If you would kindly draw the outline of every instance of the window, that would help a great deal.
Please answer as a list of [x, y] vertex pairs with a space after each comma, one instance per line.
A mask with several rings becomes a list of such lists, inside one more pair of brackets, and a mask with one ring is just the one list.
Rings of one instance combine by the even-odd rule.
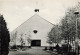
[[38, 31], [37, 30], [33, 30], [34, 33], [36, 34]]

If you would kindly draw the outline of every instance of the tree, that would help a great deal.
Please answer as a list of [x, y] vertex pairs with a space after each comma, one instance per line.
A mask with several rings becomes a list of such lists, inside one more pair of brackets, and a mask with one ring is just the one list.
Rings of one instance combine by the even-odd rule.
[[31, 31], [30, 31], [28, 32], [27, 33], [27, 38], [28, 46], [30, 46], [31, 40]]
[[10, 36], [9, 32], [7, 28], [7, 25], [3, 17], [3, 15], [0, 15], [0, 36], [1, 42], [0, 40], [1, 44], [1, 47], [0, 45], [1, 50], [0, 53], [1, 51], [1, 55], [8, 55], [9, 48]]
[[79, 2], [78, 5], [76, 7], [70, 8], [69, 8], [65, 14], [64, 18], [63, 16], [64, 20], [63, 18], [61, 22], [62, 24], [62, 29], [61, 27], [62, 31], [62, 36], [63, 38], [68, 40], [68, 42], [70, 42], [74, 40], [75, 40], [76, 34], [76, 19], [78, 19], [77, 22], [78, 22], [77, 26], [79, 27], [77, 27], [78, 31], [77, 29], [78, 33], [78, 38], [80, 38], [80, 33], [79, 35], [80, 31], [80, 23], [79, 25], [80, 21], [79, 17], [80, 19], [80, 14], [77, 15], [73, 13], [75, 13], [77, 11], [80, 13], [80, 9], [79, 11], [80, 7], [79, 8], [80, 4]]
[[61, 39], [61, 34], [62, 30], [61, 32], [61, 27], [57, 25], [55, 25], [48, 34], [48, 41], [46, 41], [50, 44], [54, 43], [58, 43], [57, 44], [61, 42], [62, 38]]
[[21, 44], [22, 48], [23, 46], [25, 43], [24, 44], [23, 34], [21, 34], [20, 40]]
[[[71, 8], [69, 8], [65, 14], [65, 15], [62, 20], [61, 22], [62, 24], [61, 30], [62, 28], [62, 34], [61, 34], [64, 39], [67, 40], [68, 46], [68, 52], [69, 50], [69, 44], [75, 44], [76, 42], [75, 40], [78, 40], [80, 37], [80, 3], [77, 3], [79, 4], [75, 7]], [[75, 43], [72, 42], [75, 41]], [[79, 44], [78, 41], [77, 42]], [[77, 45], [78, 44], [76, 44], [76, 45]], [[75, 47], [75, 49], [76, 49], [76, 48]]]
[[30, 35], [28, 38], [27, 36], [28, 46], [30, 46], [29, 43], [30, 45], [31, 41]]

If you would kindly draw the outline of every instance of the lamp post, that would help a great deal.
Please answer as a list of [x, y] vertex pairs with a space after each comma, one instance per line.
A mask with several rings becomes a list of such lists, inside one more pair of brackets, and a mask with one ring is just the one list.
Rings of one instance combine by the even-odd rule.
[[78, 37], [78, 33], [77, 29], [78, 25], [77, 27], [78, 23], [77, 19], [79, 12], [75, 12], [74, 15], [75, 13], [76, 21], [76, 39]]
[[79, 12], [77, 11], [73, 14], [75, 14], [76, 20], [76, 34], [75, 39], [77, 39], [74, 41], [76, 41], [75, 44], [76, 46], [75, 45], [76, 50], [75, 48], [76, 52], [76, 55], [79, 55], [79, 51], [78, 40], [77, 42], [76, 40], [78, 39], [78, 28], [77, 30], [78, 24], [78, 19], [77, 19]]

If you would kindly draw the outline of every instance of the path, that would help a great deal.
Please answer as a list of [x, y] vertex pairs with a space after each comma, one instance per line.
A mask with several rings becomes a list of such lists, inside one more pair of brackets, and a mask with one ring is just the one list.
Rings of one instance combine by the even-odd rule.
[[31, 49], [24, 51], [10, 51], [9, 55], [51, 55], [51, 54], [45, 51], [44, 51], [42, 47], [32, 47]]

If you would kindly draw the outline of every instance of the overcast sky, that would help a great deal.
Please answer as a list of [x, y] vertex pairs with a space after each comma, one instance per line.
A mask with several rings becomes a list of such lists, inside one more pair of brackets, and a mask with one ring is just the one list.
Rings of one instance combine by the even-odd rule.
[[37, 14], [50, 22], [54, 24], [58, 24], [63, 16], [64, 16], [67, 9], [76, 5], [79, 0], [0, 0], [0, 13], [3, 14], [4, 17], [7, 23], [9, 30], [12, 31], [13, 30], [25, 21], [35, 14], [36, 14], [34, 11], [35, 8], [37, 8], [41, 11], [37, 13]]

